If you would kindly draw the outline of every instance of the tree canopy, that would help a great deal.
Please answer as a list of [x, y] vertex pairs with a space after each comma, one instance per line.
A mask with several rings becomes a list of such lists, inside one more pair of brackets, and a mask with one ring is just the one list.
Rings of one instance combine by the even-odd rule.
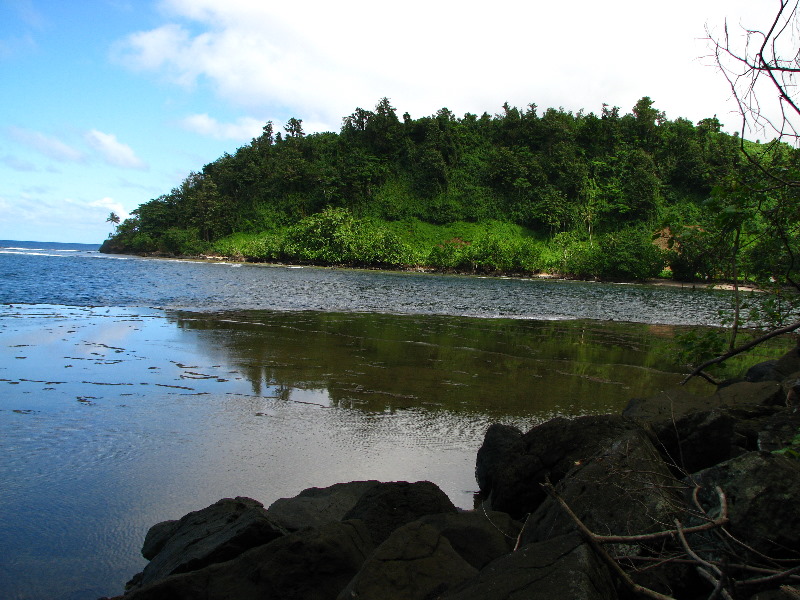
[[[640, 278], [656, 275], [667, 265], [676, 278], [688, 280], [744, 274], [772, 277], [777, 264], [764, 259], [776, 244], [763, 211], [778, 204], [780, 192], [749, 193], [762, 174], [746, 157], [739, 134], [727, 135], [715, 115], [695, 123], [683, 118], [671, 119], [645, 95], [626, 113], [604, 104], [600, 113], [504, 104], [498, 114], [467, 114], [459, 118], [446, 108], [426, 117], [399, 116], [388, 98], [381, 98], [373, 110], [358, 108], [344, 118], [339, 132], [304, 134], [300, 118], [289, 119], [282, 137], [270, 121], [251, 142], [189, 174], [177, 188], [140, 206], [118, 228], [106, 247], [126, 251], [156, 251], [192, 254], [221, 249], [233, 235], [259, 238], [243, 256], [263, 260], [299, 260], [318, 263], [429, 266], [475, 270], [556, 271], [577, 276]], [[397, 244], [392, 252], [359, 255], [355, 250], [342, 254], [310, 252], [298, 231], [312, 231], [311, 218], [349, 226], [347, 236], [370, 229], [383, 246]], [[409, 234], [434, 225], [448, 231], [456, 224], [489, 224], [473, 235], [433, 240], [424, 251], [408, 252]], [[786, 145], [771, 158], [787, 168], [797, 164], [797, 152]], [[481, 242], [506, 255], [495, 264], [479, 258]], [[729, 250], [735, 235], [743, 252], [733, 270]], [[535, 249], [532, 245], [537, 239], [548, 247]], [[654, 254], [653, 238], [661, 240]]]

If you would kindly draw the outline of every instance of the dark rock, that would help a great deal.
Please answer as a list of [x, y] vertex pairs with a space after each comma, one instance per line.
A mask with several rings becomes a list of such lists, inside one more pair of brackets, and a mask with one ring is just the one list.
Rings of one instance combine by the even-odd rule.
[[168, 520], [152, 526], [147, 533], [141, 551], [142, 556], [147, 560], [151, 560], [164, 546], [167, 542], [175, 533], [179, 525], [179, 520]]
[[589, 547], [576, 535], [568, 535], [554, 538], [542, 543], [528, 545], [491, 563], [474, 579], [464, 583], [442, 597], [448, 600], [550, 600], [559, 598], [579, 600], [615, 600], [617, 596], [612, 580], [606, 567]]
[[776, 381], [780, 381], [782, 377], [776, 368], [778, 363], [778, 359], [773, 359], [756, 364], [749, 368], [745, 375], [745, 380], [749, 382]]
[[446, 495], [433, 483], [426, 481], [412, 482], [386, 482], [377, 484], [363, 493], [354, 506], [345, 514], [344, 519], [360, 519], [364, 521], [372, 536], [374, 543], [379, 546], [394, 530], [423, 516], [441, 513], [456, 513], [457, 509]]
[[353, 598], [421, 600], [437, 597], [448, 589], [477, 575], [478, 571], [461, 557], [453, 548], [447, 539], [435, 528], [420, 521], [416, 521], [398, 528], [375, 551], [365, 562], [360, 571], [339, 595], [339, 600], [349, 600]]
[[759, 424], [747, 424], [752, 419], [757, 419], [774, 414], [778, 408], [777, 403], [784, 397], [779, 383], [771, 381], [757, 383], [739, 382], [718, 390], [714, 395], [707, 397], [696, 396], [679, 387], [665, 391], [653, 397], [645, 399], [632, 399], [624, 410], [623, 415], [636, 419], [650, 426], [658, 439], [662, 451], [673, 466], [685, 473], [691, 473], [755, 449]]
[[[663, 530], [665, 523], [671, 524], [682, 506], [680, 494], [676, 491], [680, 486], [647, 434], [641, 430], [630, 430], [611, 441], [601, 451], [577, 464], [555, 487], [557, 493], [590, 530], [600, 535], [637, 535]], [[545, 541], [551, 537], [570, 533], [577, 530], [574, 523], [556, 501], [549, 496], [530, 517], [522, 535], [522, 544]], [[628, 547], [625, 553], [632, 553]]]
[[776, 360], [770, 360], [759, 363], [751, 367], [746, 373], [745, 378], [747, 381], [756, 382], [771, 381], [780, 382], [794, 373], [800, 372], [800, 349], [794, 348]]
[[364, 524], [358, 521], [328, 523], [319, 529], [307, 529], [278, 538], [268, 544], [254, 548], [227, 562], [210, 565], [200, 570], [171, 576], [127, 594], [125, 600], [260, 600], [333, 600], [355, 575], [374, 548]]
[[642, 431], [642, 426], [631, 419], [615, 415], [597, 415], [572, 419], [556, 418], [535, 427], [523, 436], [524, 452], [505, 465], [498, 465], [490, 475], [492, 482], [491, 494], [488, 501], [492, 509], [508, 513], [515, 519], [524, 519], [527, 513], [533, 513], [546, 496], [540, 485], [547, 479], [554, 483], [558, 481], [579, 462], [589, 459], [614, 440], [633, 430]]
[[444, 513], [422, 517], [418, 522], [433, 527], [445, 538], [459, 555], [472, 566], [479, 570], [493, 560], [513, 550], [521, 525], [504, 512], [478, 510], [454, 514]]
[[756, 445], [758, 450], [769, 452], [782, 449], [792, 444], [793, 441], [800, 431], [800, 411], [786, 410], [781, 410], [758, 421], [756, 435]]
[[751, 409], [763, 406], [785, 405], [785, 396], [779, 383], [775, 381], [764, 381], [759, 383], [743, 382], [732, 385], [719, 390], [711, 397], [710, 401], [718, 406], [727, 407], [734, 409]]
[[147, 554], [152, 554], [153, 548], [160, 548], [143, 571], [137, 585], [145, 585], [174, 574], [197, 570], [210, 564], [229, 560], [251, 548], [265, 544], [286, 533], [272, 522], [262, 504], [249, 498], [223, 499], [202, 510], [191, 512], [176, 522], [169, 524], [162, 523], [154, 526], [156, 532], [148, 533], [146, 545]]
[[486, 495], [491, 491], [494, 475], [515, 459], [524, 453], [524, 444], [522, 440], [523, 434], [517, 427], [497, 423], [491, 425], [485, 433], [484, 440], [477, 454], [475, 474], [480, 491]]
[[781, 375], [780, 379], [784, 379], [795, 373], [800, 372], [800, 348], [793, 348], [781, 357], [778, 361], [775, 367], [776, 371]]
[[786, 553], [800, 553], [800, 513], [797, 509], [797, 500], [800, 496], [800, 461], [769, 453], [751, 452], [693, 474], [688, 481], [700, 486], [699, 499], [703, 508], [713, 514], [718, 513], [719, 503], [715, 487], [719, 486], [727, 496], [730, 522], [726, 528], [732, 535], [760, 552], [777, 558], [788, 557]]
[[318, 527], [325, 523], [335, 521], [341, 521], [346, 513], [354, 507], [360, 496], [380, 482], [373, 480], [340, 483], [324, 488], [309, 488], [292, 498], [281, 498], [270, 505], [267, 511], [273, 521], [288, 531], [294, 531], [307, 527]]

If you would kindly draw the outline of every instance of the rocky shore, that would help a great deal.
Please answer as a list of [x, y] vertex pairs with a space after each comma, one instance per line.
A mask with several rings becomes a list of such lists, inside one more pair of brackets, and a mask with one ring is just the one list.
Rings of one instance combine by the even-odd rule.
[[477, 454], [476, 477], [484, 501], [473, 511], [460, 511], [434, 483], [359, 481], [307, 490], [266, 507], [252, 498], [228, 498], [176, 520], [152, 526], [141, 551], [150, 562], [126, 587], [125, 600], [188, 599], [408, 599], [497, 600], [575, 598], [612, 600], [638, 597], [686, 599], [717, 598], [767, 600], [800, 598], [800, 460], [780, 451], [798, 442], [800, 411], [793, 400], [800, 377], [800, 352], [793, 350], [779, 359], [752, 367], [743, 380], [725, 382], [712, 397], [697, 397], [678, 387], [651, 398], [631, 400], [622, 414], [553, 419], [526, 432], [501, 424], [491, 425]]

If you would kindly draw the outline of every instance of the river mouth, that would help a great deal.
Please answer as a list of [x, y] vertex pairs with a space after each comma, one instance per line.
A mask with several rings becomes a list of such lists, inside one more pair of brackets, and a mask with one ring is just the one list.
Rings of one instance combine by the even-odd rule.
[[[433, 481], [461, 508], [473, 507], [475, 455], [489, 424], [502, 421], [525, 429], [554, 416], [619, 412], [631, 397], [651, 395], [680, 381], [682, 370], [670, 361], [668, 348], [678, 326], [580, 320], [549, 320], [342, 312], [247, 310], [200, 312], [173, 310], [19, 304], [0, 306], [0, 475], [1, 547], [16, 549], [0, 566], [4, 598], [93, 598], [116, 594], [145, 561], [137, 554], [147, 529], [156, 522], [176, 518], [228, 496], [249, 496], [267, 504], [310, 487], [361, 479]], [[714, 388], [700, 380], [691, 383], [696, 393], [710, 393]]]

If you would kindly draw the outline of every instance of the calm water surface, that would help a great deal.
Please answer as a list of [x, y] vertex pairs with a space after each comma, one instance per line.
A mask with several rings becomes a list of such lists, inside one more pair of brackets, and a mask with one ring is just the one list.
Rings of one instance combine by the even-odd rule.
[[267, 503], [310, 487], [357, 479], [432, 480], [461, 508], [472, 505], [474, 457], [487, 425], [498, 420], [528, 427], [555, 414], [575, 415], [619, 410], [631, 396], [651, 394], [680, 378], [663, 351], [676, 326], [714, 325], [718, 309], [728, 303], [726, 294], [690, 289], [513, 280], [103, 257], [93, 247], [0, 242], [0, 401], [0, 598], [89, 598], [120, 593], [125, 581], [145, 564], [138, 552], [147, 527], [230, 496], [246, 495]]

